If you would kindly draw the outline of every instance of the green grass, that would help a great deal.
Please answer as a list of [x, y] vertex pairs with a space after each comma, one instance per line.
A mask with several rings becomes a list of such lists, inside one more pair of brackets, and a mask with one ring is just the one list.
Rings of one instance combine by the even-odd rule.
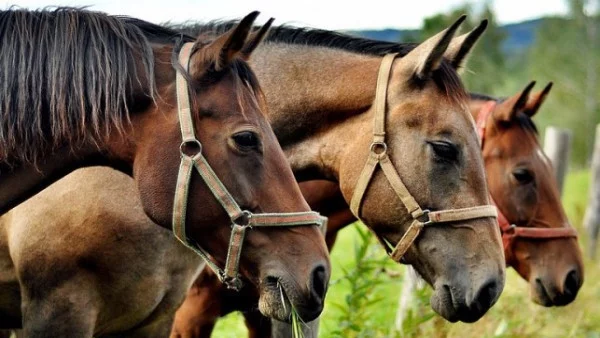
[[[385, 266], [385, 271], [378, 269], [371, 271], [372, 275], [363, 277], [376, 279], [381, 281], [374, 286], [370, 297], [382, 300], [368, 305], [368, 320], [361, 323], [361, 327], [369, 331], [371, 337], [458, 337], [589, 337], [600, 338], [600, 262], [585, 260], [585, 282], [577, 297], [576, 301], [566, 307], [554, 308], [546, 308], [533, 304], [529, 299], [529, 287], [511, 268], [508, 272], [505, 290], [497, 303], [481, 320], [473, 324], [451, 324], [438, 317], [433, 315], [428, 303], [429, 289], [421, 291], [416, 298], [419, 303], [403, 335], [393, 331], [393, 327], [398, 297], [401, 287], [401, 277], [394, 275], [389, 271], [403, 273], [403, 268], [388, 261]], [[351, 271], [356, 265], [356, 248], [360, 246], [360, 235], [354, 227], [348, 227], [340, 233], [331, 257], [333, 269], [332, 280], [321, 322], [320, 337], [336, 337], [333, 333], [340, 330], [339, 318], [342, 318], [349, 294], [352, 287], [344, 277], [344, 271]], [[563, 201], [568, 217], [580, 234], [580, 241], [585, 251], [587, 243], [586, 234], [581, 224], [585, 210], [588, 194], [589, 171], [578, 171], [569, 174], [566, 181]], [[241, 337], [247, 334], [240, 314], [233, 314], [218, 322], [214, 337]], [[384, 256], [383, 249], [378, 249], [371, 254], [374, 260]]]

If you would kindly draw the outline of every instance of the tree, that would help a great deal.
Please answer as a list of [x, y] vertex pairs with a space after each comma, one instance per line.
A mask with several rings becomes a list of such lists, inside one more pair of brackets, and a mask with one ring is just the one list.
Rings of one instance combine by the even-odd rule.
[[598, 76], [600, 71], [598, 60], [600, 56], [600, 22], [598, 13], [590, 14], [586, 9], [589, 5], [589, 1], [581, 0], [568, 0], [570, 12], [568, 17], [560, 17], [548, 18], [541, 24], [537, 32], [536, 41], [529, 54], [529, 72], [532, 77], [548, 79], [556, 83], [545, 107], [548, 111], [543, 120], [543, 125], [552, 124], [566, 127], [574, 130], [573, 154], [572, 158], [575, 164], [580, 165], [587, 164], [593, 145], [595, 125], [600, 122], [600, 105]]

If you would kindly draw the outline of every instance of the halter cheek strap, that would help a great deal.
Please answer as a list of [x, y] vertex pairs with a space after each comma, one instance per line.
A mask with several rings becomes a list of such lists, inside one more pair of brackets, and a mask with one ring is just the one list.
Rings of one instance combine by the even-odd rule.
[[373, 141], [370, 147], [370, 152], [365, 165], [359, 177], [351, 200], [350, 209], [356, 217], [360, 219], [360, 208], [366, 191], [379, 164], [389, 183], [413, 219], [411, 225], [395, 247], [391, 248], [386, 239], [376, 234], [378, 238], [392, 259], [399, 262], [418, 236], [423, 228], [428, 225], [490, 217], [497, 217], [496, 208], [490, 205], [478, 206], [467, 208], [436, 211], [423, 210], [407, 189], [387, 153], [388, 146], [385, 141], [385, 119], [387, 90], [391, 68], [397, 54], [386, 54], [383, 59], [379, 70], [374, 104], [375, 112], [373, 135]]
[[[186, 246], [194, 251], [205, 260], [207, 264], [227, 287], [237, 291], [243, 286], [238, 273], [242, 248], [247, 230], [256, 227], [280, 227], [314, 225], [320, 226], [325, 218], [314, 212], [278, 213], [265, 213], [255, 214], [241, 208], [225, 187], [202, 154], [202, 145], [195, 135], [188, 90], [188, 86], [183, 74], [177, 72], [176, 79], [178, 111], [182, 140], [180, 148], [181, 158], [174, 200], [172, 225], [174, 235]], [[198, 173], [227, 214], [232, 222], [231, 229], [231, 234], [225, 268], [221, 269], [210, 254], [196, 243], [190, 241], [186, 234], [186, 218], [190, 181], [194, 169]], [[193, 43], [186, 43], [181, 49], [179, 56], [179, 61], [183, 67], [187, 71]]]
[[[514, 258], [512, 247], [517, 238], [523, 238], [543, 240], [548, 240], [564, 238], [578, 238], [576, 230], [571, 227], [545, 228], [525, 227], [510, 223], [498, 207], [498, 222], [501, 231], [506, 260], [509, 262]], [[481, 143], [481, 147], [483, 151], [485, 139], [485, 134], [487, 123], [496, 106], [496, 101], [487, 101], [481, 108], [477, 118], [477, 128]], [[491, 195], [490, 196], [492, 202], [497, 205]]]

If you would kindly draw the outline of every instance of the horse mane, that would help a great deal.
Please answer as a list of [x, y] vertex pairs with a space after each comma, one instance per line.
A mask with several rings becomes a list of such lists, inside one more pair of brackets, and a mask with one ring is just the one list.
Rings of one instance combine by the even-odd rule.
[[[283, 25], [271, 28], [264, 42], [316, 46], [342, 50], [359, 54], [381, 56], [391, 53], [397, 53], [401, 56], [405, 56], [419, 44], [413, 43], [397, 43], [361, 38], [338, 32], [320, 29], [296, 27]], [[439, 68], [432, 75], [433, 80], [447, 97], [456, 101], [465, 100], [469, 97], [456, 71], [445, 59]], [[186, 34], [194, 36], [205, 35], [216, 35], [223, 34], [236, 23], [232, 21], [211, 21], [207, 23], [188, 22], [181, 24], [173, 24], [168, 27]]]
[[123, 130], [123, 124], [130, 122], [130, 114], [141, 108], [137, 106], [140, 102], [152, 103], [155, 97], [154, 56], [150, 42], [191, 41], [195, 39], [172, 30], [136, 19], [67, 7], [32, 11], [13, 8], [0, 12], [0, 162], [36, 162], [45, 152], [67, 145], [74, 145], [91, 142], [96, 144], [110, 133], [111, 129]]
[[[523, 129], [533, 132], [536, 136], [540, 134], [535, 123], [530, 116], [522, 112], [518, 112], [515, 117], [513, 121], [518, 123]], [[502, 97], [504, 98], [497, 98], [486, 94], [474, 93], [469, 93], [469, 97], [473, 100], [486, 101], [496, 101], [498, 104], [503, 102], [508, 98]]]

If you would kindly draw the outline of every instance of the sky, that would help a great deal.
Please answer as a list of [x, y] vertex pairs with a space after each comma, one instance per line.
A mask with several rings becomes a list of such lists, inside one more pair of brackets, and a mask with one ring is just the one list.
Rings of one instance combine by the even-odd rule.
[[[240, 18], [254, 10], [259, 10], [261, 14], [256, 22], [260, 24], [272, 16], [276, 19], [275, 24], [286, 24], [334, 30], [356, 29], [419, 28], [424, 18], [431, 15], [446, 11], [465, 3], [465, 0], [364, 0], [360, 1], [338, 0], [298, 0], [294, 1], [278, 0], [151, 0], [138, 1], [118, 0], [16, 0], [10, 1], [0, 0], [0, 8], [6, 9], [12, 5], [32, 9], [55, 5], [72, 6], [87, 6], [91, 9], [113, 14], [128, 15], [155, 23], [193, 21], [206, 21], [218, 19], [233, 19]], [[553, 14], [565, 14], [567, 9], [566, 0], [495, 0], [492, 4], [500, 24], [511, 23]], [[467, 2], [480, 6], [485, 2], [472, 0]]]

